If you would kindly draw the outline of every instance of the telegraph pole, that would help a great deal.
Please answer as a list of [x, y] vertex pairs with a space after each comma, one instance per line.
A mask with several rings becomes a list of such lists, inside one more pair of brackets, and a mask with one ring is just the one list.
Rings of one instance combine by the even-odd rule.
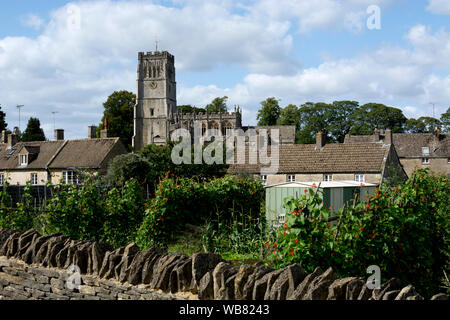
[[18, 109], [19, 113], [19, 132], [21, 129], [21, 108], [25, 107], [23, 106], [25, 105], [17, 105], [16, 108]]
[[60, 112], [54, 111], [52, 112], [53, 118], [54, 130], [53, 130], [54, 132], [56, 128], [55, 115], [58, 113]]

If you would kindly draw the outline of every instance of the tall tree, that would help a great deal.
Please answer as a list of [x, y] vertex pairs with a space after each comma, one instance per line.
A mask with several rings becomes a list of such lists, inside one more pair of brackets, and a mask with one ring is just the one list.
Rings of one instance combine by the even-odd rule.
[[440, 127], [441, 126], [441, 122], [439, 120], [432, 117], [421, 117], [417, 119], [412, 118], [407, 120], [406, 123], [405, 128], [407, 132], [414, 133], [429, 133], [434, 132], [436, 126]]
[[23, 133], [21, 137], [21, 141], [25, 142], [36, 141], [45, 141], [46, 139], [43, 129], [40, 126], [40, 119], [31, 117], [28, 122], [26, 130]]
[[130, 150], [134, 131], [133, 129], [134, 123], [133, 116], [134, 118], [134, 108], [136, 101], [136, 96], [134, 93], [126, 91], [116, 91], [108, 97], [107, 101], [103, 104], [104, 108], [104, 112], [101, 123], [99, 124], [98, 131], [99, 132], [105, 128], [105, 119], [107, 123], [107, 128], [111, 137], [120, 137], [121, 140]]
[[440, 119], [442, 126], [442, 130], [445, 132], [450, 132], [450, 108], [448, 108], [446, 112], [442, 114]]
[[350, 131], [351, 134], [360, 135], [368, 135], [372, 134], [375, 128], [382, 129], [391, 129], [395, 133], [402, 133], [406, 124], [407, 119], [401, 110], [397, 108], [387, 106], [382, 104], [372, 103], [367, 103], [354, 111], [351, 116], [352, 128]]
[[0, 107], [0, 132], [6, 129], [7, 127], [7, 123], [5, 121], [6, 114], [1, 110], [1, 104]]
[[320, 131], [328, 136], [328, 128], [330, 120], [329, 115], [331, 114], [330, 109], [333, 107], [329, 104], [320, 102], [316, 103], [311, 102], [307, 102], [301, 106], [299, 110], [301, 119], [300, 125], [300, 129], [297, 133], [297, 143], [306, 144], [315, 142], [315, 137], [316, 133]]
[[279, 105], [279, 99], [278, 101], [275, 97], [271, 97], [266, 99], [266, 100], [261, 102], [261, 108], [258, 112], [257, 116], [258, 124], [259, 126], [263, 126], [276, 125], [278, 120], [280, 116], [281, 109]]
[[281, 109], [280, 110], [280, 115], [277, 121], [278, 126], [279, 125], [295, 125], [298, 129], [300, 122], [300, 115], [299, 110], [297, 106], [292, 104], [289, 104], [289, 105]]
[[335, 142], [344, 143], [345, 135], [350, 132], [352, 126], [351, 115], [359, 108], [359, 103], [355, 101], [334, 101], [329, 108], [328, 107], [325, 113], [325, 117], [327, 120], [327, 131]]
[[205, 107], [206, 111], [210, 113], [214, 113], [212, 112], [219, 113], [219, 112], [226, 113], [227, 111], [227, 107], [226, 103], [228, 99], [227, 95], [223, 97], [219, 97], [215, 98], [212, 102]]

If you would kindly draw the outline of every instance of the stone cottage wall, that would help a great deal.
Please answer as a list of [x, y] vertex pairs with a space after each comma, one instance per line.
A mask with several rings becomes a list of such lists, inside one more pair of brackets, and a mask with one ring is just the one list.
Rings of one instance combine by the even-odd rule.
[[[134, 244], [114, 250], [109, 246], [93, 242], [72, 240], [67, 236], [59, 234], [44, 237], [33, 230], [22, 232], [6, 229], [0, 229], [0, 299], [22, 300], [26, 299], [49, 300], [121, 300], [125, 299], [140, 300], [180, 300], [184, 299], [217, 300], [337, 300], [366, 300], [370, 299], [399, 300], [419, 300], [423, 299], [411, 285], [404, 287], [397, 278], [384, 283], [379, 290], [369, 290], [362, 279], [354, 277], [339, 279], [331, 268], [324, 271], [318, 268], [308, 275], [299, 264], [294, 264], [278, 271], [261, 264], [237, 266], [222, 260], [220, 256], [215, 254], [195, 254], [190, 257], [183, 254], [170, 254], [165, 249], [153, 248], [142, 251]], [[80, 283], [75, 282], [76, 275], [69, 271], [71, 266], [78, 266]], [[431, 299], [448, 299], [449, 295], [439, 294]]]

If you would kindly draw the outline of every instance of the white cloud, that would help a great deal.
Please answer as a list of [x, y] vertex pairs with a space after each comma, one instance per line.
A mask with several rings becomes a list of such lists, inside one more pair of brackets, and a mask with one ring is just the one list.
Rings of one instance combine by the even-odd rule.
[[173, 8], [143, 1], [114, 1], [101, 0], [72, 3], [51, 12], [49, 22], [40, 22], [39, 17], [29, 24], [43, 30], [37, 38], [17, 37], [6, 37], [0, 40], [0, 96], [10, 127], [16, 126], [19, 118], [14, 105], [23, 104], [22, 127], [28, 116], [38, 116], [45, 127], [47, 136], [52, 137], [53, 120], [51, 112], [57, 110], [56, 125], [66, 129], [68, 138], [86, 136], [87, 126], [99, 122], [102, 114], [102, 103], [113, 90], [135, 90], [137, 52], [154, 50], [155, 34], [160, 41], [160, 47], [175, 55], [178, 74], [185, 72], [212, 71], [216, 66], [231, 65], [248, 73], [238, 85], [222, 89], [212, 80], [210, 85], [189, 87], [179, 84], [178, 100], [180, 104], [187, 103], [205, 105], [214, 97], [228, 95], [230, 106], [239, 105], [244, 108], [244, 123], [253, 123], [260, 102], [270, 96], [281, 98], [282, 104], [321, 100], [348, 99], [395, 101], [398, 97], [424, 103], [433, 96], [443, 101], [449, 101], [449, 77], [432, 74], [431, 68], [449, 68], [448, 55], [449, 35], [443, 30], [433, 33], [421, 25], [411, 29], [407, 37], [414, 50], [383, 47], [373, 53], [361, 54], [353, 58], [334, 61], [330, 58], [317, 67], [302, 69], [301, 63], [293, 58], [293, 32], [305, 33], [316, 29], [361, 31], [365, 24], [365, 11], [368, 5], [376, 4], [382, 6], [389, 4], [392, 0], [322, 0], [320, 6], [309, 0], [264, 0], [237, 4], [230, 1], [181, 1]]
[[438, 14], [444, 14], [442, 15], [450, 14], [450, 2], [447, 0], [429, 0], [429, 5], [427, 6], [427, 10], [433, 13]]
[[28, 14], [22, 17], [21, 18], [21, 23], [26, 26], [30, 27], [36, 30], [38, 30], [43, 26], [44, 22], [44, 20], [39, 16], [35, 14]]
[[[254, 115], [259, 107], [259, 102], [270, 96], [274, 96], [283, 99], [281, 105], [292, 103], [299, 105], [308, 101], [323, 101], [328, 102], [344, 99], [358, 100], [362, 103], [371, 102], [379, 102], [402, 108], [409, 117], [417, 117], [425, 115], [431, 116], [429, 105], [430, 101], [436, 102], [436, 112], [437, 116], [447, 109], [450, 98], [450, 75], [442, 76], [434, 73], [434, 69], [442, 71], [449, 67], [448, 61], [443, 57], [450, 56], [446, 53], [450, 45], [450, 35], [441, 30], [434, 33], [419, 25], [410, 29], [407, 37], [414, 48], [410, 50], [384, 45], [373, 52], [360, 54], [353, 58], [334, 61], [326, 61], [318, 66], [302, 70], [293, 75], [278, 75], [274, 76], [254, 73], [247, 75], [242, 83], [235, 87], [222, 90], [215, 87], [212, 94], [218, 96], [226, 93], [231, 99], [245, 101], [246, 112]], [[196, 87], [196, 91], [202, 92], [203, 96], [208, 95], [208, 87]]]

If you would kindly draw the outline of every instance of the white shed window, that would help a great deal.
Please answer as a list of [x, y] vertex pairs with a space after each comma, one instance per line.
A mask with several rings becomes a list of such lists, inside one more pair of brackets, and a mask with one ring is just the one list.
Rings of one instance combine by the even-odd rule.
[[430, 151], [429, 147], [422, 147], [422, 154], [427, 155], [431, 152]]
[[289, 182], [295, 182], [295, 175], [287, 175], [287, 177], [286, 181]]
[[261, 175], [260, 178], [261, 181], [263, 181], [263, 184], [266, 185], [267, 181], [267, 175]]
[[426, 157], [425, 157], [423, 158], [422, 159], [422, 164], [429, 164], [430, 163], [430, 159]]
[[364, 174], [355, 174], [354, 179], [357, 182], [365, 182], [365, 178]]
[[324, 174], [323, 177], [323, 181], [333, 181], [333, 177], [332, 174]]

